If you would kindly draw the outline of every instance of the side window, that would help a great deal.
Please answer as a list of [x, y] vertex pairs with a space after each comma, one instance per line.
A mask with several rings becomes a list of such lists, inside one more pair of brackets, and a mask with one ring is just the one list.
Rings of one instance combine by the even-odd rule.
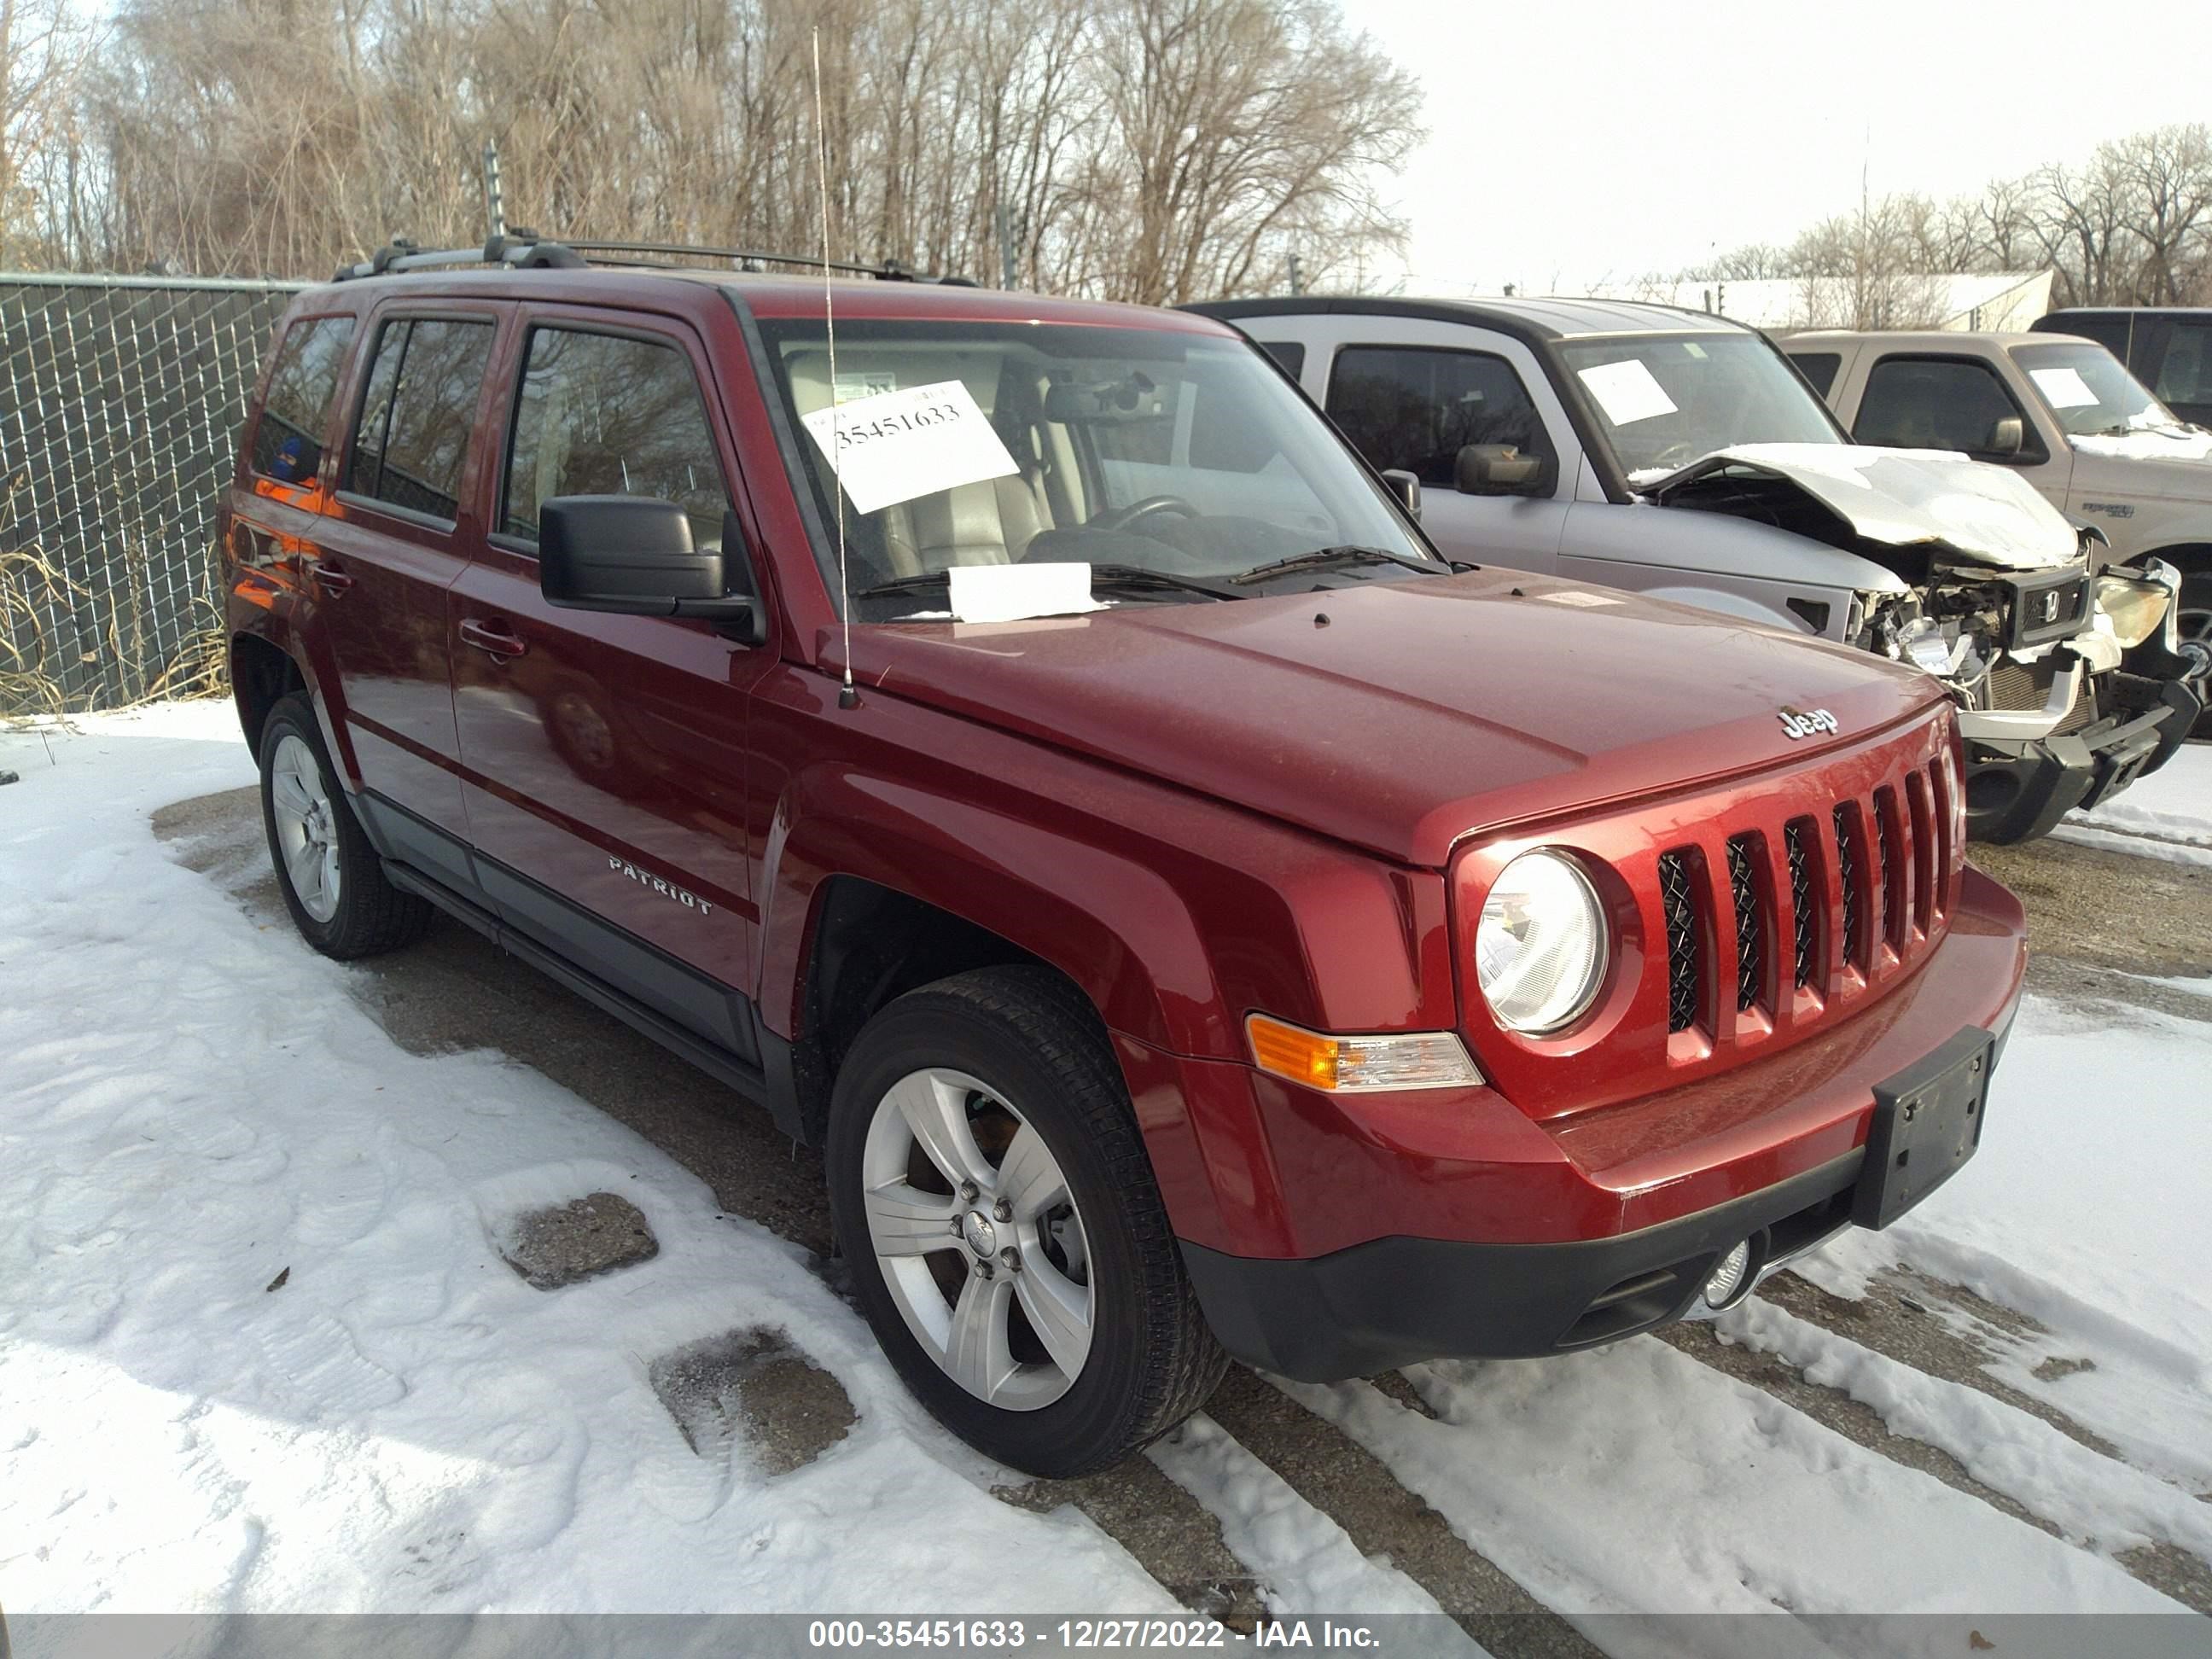
[[2197, 405], [2212, 404], [2212, 322], [2174, 319], [2161, 360], [2158, 362], [2154, 392], [2162, 402]]
[[327, 317], [294, 323], [280, 347], [249, 452], [248, 463], [252, 471], [280, 483], [296, 484], [313, 478], [319, 469], [329, 412], [356, 325], [351, 317]]
[[[2022, 413], [1991, 368], [1972, 359], [1889, 357], [1876, 364], [1869, 375], [1853, 431], [1856, 441], [1869, 445], [1953, 450], [1987, 455], [1997, 422]], [[2047, 459], [2030, 426], [2024, 428], [2027, 446], [2016, 459], [2024, 461]]]
[[1298, 342], [1259, 342], [1262, 349], [1273, 357], [1294, 380], [1301, 375], [1306, 354], [1306, 345]]
[[416, 319], [388, 321], [381, 327], [345, 480], [346, 489], [427, 516], [450, 521], [457, 516], [459, 483], [495, 331], [489, 320]]
[[686, 510], [696, 544], [719, 544], [729, 500], [696, 377], [684, 353], [670, 344], [553, 327], [532, 329], [516, 405], [504, 486], [501, 527], [507, 535], [535, 541], [539, 503], [551, 497], [584, 494], [636, 495], [674, 501]]
[[1453, 486], [1458, 451], [1469, 444], [1511, 444], [1530, 456], [1549, 457], [1550, 447], [1541, 420], [1516, 370], [1504, 359], [1492, 354], [1450, 349], [1352, 347], [1338, 351], [1330, 377], [1326, 408], [1353, 444], [1377, 469], [1404, 469], [1414, 472], [1425, 485]]
[[1841, 360], [1839, 353], [1811, 352], [1801, 354], [1790, 354], [1792, 361], [1819, 395], [1825, 399], [1832, 389]]

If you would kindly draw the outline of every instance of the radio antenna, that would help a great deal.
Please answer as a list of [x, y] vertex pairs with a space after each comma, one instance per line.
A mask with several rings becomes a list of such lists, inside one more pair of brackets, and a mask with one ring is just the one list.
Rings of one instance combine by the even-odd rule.
[[826, 129], [823, 113], [819, 27], [811, 30], [815, 111], [817, 143], [817, 173], [821, 214], [821, 258], [824, 286], [824, 315], [828, 349], [832, 421], [830, 451], [833, 474], [839, 595], [844, 664], [838, 707], [848, 710], [860, 705], [853, 670], [846, 539], [843, 505], [842, 434], [834, 319], [834, 297], [830, 259]]

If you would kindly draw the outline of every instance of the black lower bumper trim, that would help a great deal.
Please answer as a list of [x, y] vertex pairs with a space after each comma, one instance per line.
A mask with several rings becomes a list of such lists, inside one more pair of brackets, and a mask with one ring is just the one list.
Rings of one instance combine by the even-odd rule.
[[[2163, 765], [2190, 732], [2204, 705], [2194, 686], [2180, 680], [2136, 681], [2133, 688], [2148, 693], [2134, 707], [2074, 733], [2029, 741], [1966, 740], [1966, 785], [1969, 839], [1998, 844], [2028, 841], [2047, 834], [2069, 810], [2093, 807]], [[2113, 674], [2104, 690], [2118, 691], [2131, 677]]]
[[1680, 1316], [1689, 1310], [1720, 1257], [1737, 1243], [1761, 1234], [1765, 1260], [1795, 1252], [1846, 1222], [1863, 1154], [1859, 1151], [1740, 1199], [1632, 1233], [1592, 1241], [1498, 1245], [1392, 1236], [1312, 1259], [1266, 1260], [1234, 1256], [1184, 1242], [1185, 1264], [1214, 1334], [1233, 1356], [1250, 1364], [1301, 1382], [1334, 1382], [1436, 1358], [1534, 1358], [1612, 1340]]

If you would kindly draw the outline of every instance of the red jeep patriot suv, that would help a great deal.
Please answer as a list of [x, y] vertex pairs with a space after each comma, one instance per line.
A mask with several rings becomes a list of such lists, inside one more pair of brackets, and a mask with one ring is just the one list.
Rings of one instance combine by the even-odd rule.
[[906, 1382], [959, 1435], [1024, 1470], [1067, 1476], [1122, 1456], [1200, 1405], [1231, 1355], [1295, 1379], [1339, 1379], [1434, 1356], [1547, 1356], [1608, 1340], [1746, 1295], [1762, 1273], [1848, 1224], [1883, 1226], [1971, 1155], [2024, 965], [2021, 908], [1964, 860], [1958, 735], [1938, 683], [1860, 653], [1536, 575], [1446, 564], [1420, 535], [1411, 480], [1371, 473], [1263, 354], [1206, 318], [905, 281], [838, 281], [587, 265], [575, 246], [532, 241], [451, 255], [387, 253], [296, 298], [276, 336], [221, 512], [234, 681], [288, 908], [312, 946], [343, 959], [401, 945], [441, 908], [690, 1059], [824, 1152], [836, 1231], [860, 1304]]

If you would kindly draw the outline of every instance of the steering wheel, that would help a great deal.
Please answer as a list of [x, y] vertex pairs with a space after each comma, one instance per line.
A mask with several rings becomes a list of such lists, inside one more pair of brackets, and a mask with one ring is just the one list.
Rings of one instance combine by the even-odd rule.
[[1157, 512], [1173, 512], [1187, 518], [1200, 517], [1199, 510], [1182, 497], [1164, 494], [1146, 497], [1127, 507], [1103, 513], [1088, 521], [1088, 527], [1105, 531], [1121, 531], [1142, 518]]

